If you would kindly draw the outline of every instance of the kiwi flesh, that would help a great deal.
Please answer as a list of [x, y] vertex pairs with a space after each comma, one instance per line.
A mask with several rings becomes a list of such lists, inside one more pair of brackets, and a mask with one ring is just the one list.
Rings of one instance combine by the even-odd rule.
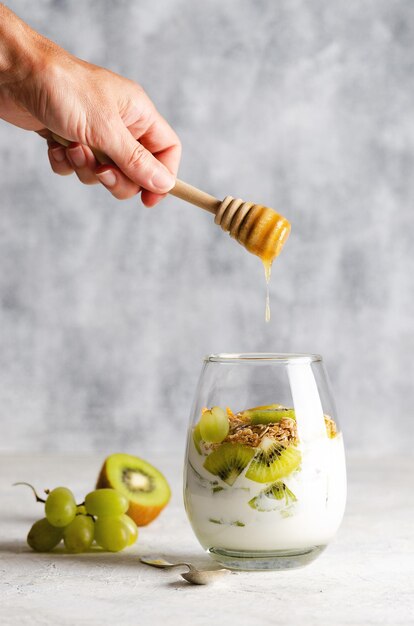
[[297, 469], [301, 461], [301, 453], [296, 447], [292, 446], [286, 447], [267, 436], [263, 438], [246, 474], [246, 478], [261, 483], [274, 482], [286, 476], [296, 469]]
[[240, 444], [224, 443], [209, 454], [204, 463], [204, 468], [212, 474], [219, 477], [223, 481], [229, 485], [232, 486], [240, 474], [241, 474], [255, 454], [255, 449]]
[[273, 407], [249, 409], [242, 413], [243, 418], [248, 418], [253, 425], [262, 424], [267, 424], [280, 422], [284, 418], [296, 419], [295, 413], [294, 409], [283, 407], [280, 405], [276, 405]]
[[156, 518], [169, 501], [171, 494], [168, 483], [162, 473], [149, 463], [137, 457], [126, 454], [113, 454], [106, 459], [99, 475], [96, 487], [101, 488], [109, 487], [117, 490], [128, 498], [129, 506], [127, 513], [139, 527], [146, 525]]
[[264, 490], [257, 496], [251, 499], [248, 503], [250, 507], [261, 512], [271, 511], [279, 508], [281, 502], [284, 500], [284, 505], [287, 506], [297, 501], [296, 497], [283, 481], [277, 481]]

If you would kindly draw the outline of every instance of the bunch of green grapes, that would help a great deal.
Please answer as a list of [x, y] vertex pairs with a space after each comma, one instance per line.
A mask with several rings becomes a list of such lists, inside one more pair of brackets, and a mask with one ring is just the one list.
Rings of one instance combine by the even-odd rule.
[[45, 517], [35, 522], [28, 533], [27, 540], [30, 547], [39, 552], [47, 552], [52, 550], [63, 540], [66, 550], [71, 553], [79, 553], [84, 552], [90, 548], [94, 542], [105, 550], [116, 552], [135, 543], [138, 536], [138, 530], [134, 521], [126, 514], [129, 504], [127, 498], [114, 489], [110, 488], [97, 489], [87, 494], [84, 503], [77, 505], [73, 493], [67, 487], [58, 487], [49, 492], [45, 501], [39, 497], [33, 487], [29, 485], [33, 490], [37, 501], [45, 503]]

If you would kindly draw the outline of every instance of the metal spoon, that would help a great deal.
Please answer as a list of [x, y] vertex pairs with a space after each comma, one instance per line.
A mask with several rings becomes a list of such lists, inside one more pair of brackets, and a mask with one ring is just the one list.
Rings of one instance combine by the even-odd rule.
[[169, 569], [177, 567], [187, 567], [189, 571], [181, 574], [182, 578], [191, 584], [200, 585], [206, 585], [212, 583], [222, 575], [230, 573], [229, 570], [224, 569], [202, 570], [196, 569], [192, 564], [185, 562], [171, 563], [160, 557], [141, 557], [140, 561], [145, 564], [162, 569]]

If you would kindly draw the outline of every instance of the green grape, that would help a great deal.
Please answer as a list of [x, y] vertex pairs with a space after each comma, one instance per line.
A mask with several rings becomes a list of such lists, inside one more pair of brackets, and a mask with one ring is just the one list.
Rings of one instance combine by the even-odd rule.
[[87, 511], [86, 512], [86, 507], [83, 505], [78, 505], [76, 509], [76, 515], [86, 515]]
[[46, 499], [45, 508], [46, 517], [50, 524], [56, 527], [65, 527], [75, 518], [77, 506], [73, 494], [68, 488], [62, 487], [58, 487], [51, 491]]
[[125, 514], [124, 514], [120, 516], [121, 520], [125, 523], [128, 528], [130, 537], [129, 539], [128, 546], [133, 545], [136, 541], [138, 537], [138, 528], [136, 524], [132, 518]]
[[204, 412], [199, 421], [199, 429], [203, 440], [209, 443], [220, 443], [227, 437], [229, 430], [229, 421], [226, 412], [220, 407], [214, 407], [211, 409]]
[[199, 423], [194, 427], [193, 432], [193, 441], [197, 451], [200, 455], [202, 452], [200, 445], [201, 440], [202, 442], [202, 437], [200, 431], [200, 425]]
[[86, 551], [92, 544], [94, 537], [94, 526], [95, 524], [93, 520], [90, 516], [79, 514], [73, 520], [63, 531], [63, 537], [65, 546], [68, 551], [72, 553], [80, 553]]
[[95, 542], [105, 550], [116, 552], [123, 550], [124, 548], [128, 546], [131, 536], [129, 527], [122, 518], [122, 516], [103, 516], [105, 517], [98, 518], [95, 524]]
[[28, 545], [34, 550], [40, 552], [49, 552], [61, 541], [63, 533], [63, 529], [52, 526], [46, 518], [43, 518], [34, 523], [29, 532], [27, 538]]
[[94, 515], [101, 517], [104, 516], [118, 516], [126, 512], [130, 506], [127, 498], [115, 489], [107, 488], [92, 490], [85, 498], [85, 506], [88, 513]]

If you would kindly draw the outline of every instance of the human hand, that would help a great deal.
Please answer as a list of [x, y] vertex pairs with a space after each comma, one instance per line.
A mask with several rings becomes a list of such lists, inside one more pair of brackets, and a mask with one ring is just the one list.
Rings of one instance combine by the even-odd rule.
[[[66, 175], [75, 172], [81, 182], [89, 184], [100, 182], [118, 199], [128, 198], [140, 192], [143, 203], [147, 206], [154, 206], [174, 185], [180, 159], [181, 147], [177, 136], [139, 85], [108, 70], [85, 62], [71, 55], [31, 29], [6, 8], [0, 5], [0, 22], [4, 24], [6, 18], [8, 29], [5, 50], [0, 48], [0, 60], [3, 51], [3, 68], [0, 62], [0, 117], [17, 126], [37, 132], [47, 139], [50, 164], [55, 174]], [[102, 165], [97, 162], [91, 147], [107, 155], [112, 162]], [[70, 145], [65, 149], [54, 141], [50, 131], [70, 141]], [[24, 41], [24, 47], [18, 42]]]

